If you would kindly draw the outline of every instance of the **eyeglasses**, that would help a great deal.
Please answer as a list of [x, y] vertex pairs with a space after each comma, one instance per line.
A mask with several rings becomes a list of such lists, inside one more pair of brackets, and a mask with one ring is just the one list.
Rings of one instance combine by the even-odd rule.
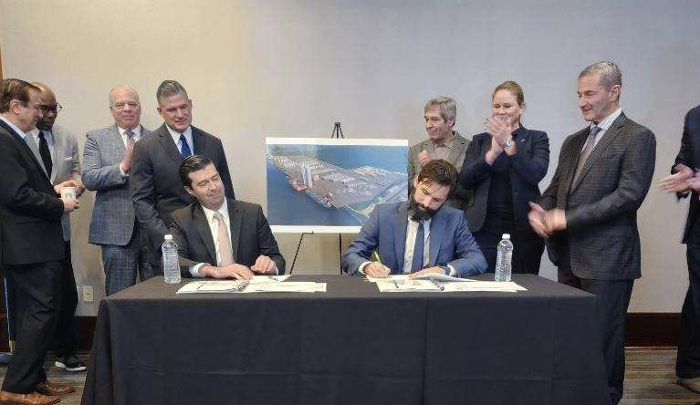
[[40, 107], [42, 113], [46, 113], [50, 112], [57, 113], [61, 111], [63, 107], [59, 104], [57, 103], [53, 105], [42, 104]]

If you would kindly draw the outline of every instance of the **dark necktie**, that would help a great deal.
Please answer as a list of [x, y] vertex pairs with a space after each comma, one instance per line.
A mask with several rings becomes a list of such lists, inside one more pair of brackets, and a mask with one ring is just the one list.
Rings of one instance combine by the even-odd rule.
[[189, 156], [192, 155], [191, 149], [190, 148], [184, 135], [185, 134], [181, 134], [180, 136], [181, 148], [181, 155], [184, 159], [185, 158]]
[[583, 151], [581, 152], [577, 167], [575, 173], [574, 177], [574, 181], [576, 180], [586, 162], [590, 155], [595, 145], [595, 140], [596, 136], [601, 129], [600, 127], [596, 126], [591, 128], [585, 145]]
[[423, 267], [424, 245], [424, 229], [423, 222], [418, 222], [418, 226], [414, 248], [412, 262], [411, 272], [421, 271]]
[[52, 172], [52, 163], [50, 151], [45, 137], [43, 131], [39, 130], [39, 149], [42, 160], [47, 173], [48, 177], [50, 177]]

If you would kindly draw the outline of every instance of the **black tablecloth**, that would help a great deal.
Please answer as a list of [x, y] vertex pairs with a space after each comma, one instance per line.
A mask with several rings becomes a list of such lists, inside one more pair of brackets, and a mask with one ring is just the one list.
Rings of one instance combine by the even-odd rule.
[[326, 293], [230, 294], [174, 294], [181, 285], [168, 285], [159, 277], [137, 285], [101, 301], [82, 404], [100, 405], [253, 404], [539, 404], [610, 404], [597, 330], [594, 296], [536, 276], [515, 274], [514, 280], [529, 290], [516, 293], [380, 293], [375, 285], [358, 277], [338, 276], [293, 276], [289, 281], [316, 281], [328, 283]]

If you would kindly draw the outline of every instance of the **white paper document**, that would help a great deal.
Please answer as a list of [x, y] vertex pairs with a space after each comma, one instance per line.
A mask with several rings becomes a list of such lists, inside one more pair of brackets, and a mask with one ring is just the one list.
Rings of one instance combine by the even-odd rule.
[[417, 292], [442, 291], [445, 287], [438, 283], [429, 280], [405, 279], [387, 278], [389, 279], [380, 279], [375, 283], [381, 292]]
[[250, 280], [250, 284], [258, 284], [272, 282], [282, 282], [286, 280], [291, 276], [288, 275], [256, 275]]
[[229, 293], [236, 292], [234, 293], [242, 292], [250, 283], [246, 280], [201, 280], [197, 281], [193, 281], [188, 283], [177, 291], [177, 294], [196, 293]]
[[257, 283], [251, 283], [242, 293], [259, 293], [282, 292], [303, 293], [326, 292], [326, 283], [308, 282], [261, 282]]
[[[449, 282], [472, 282], [476, 280], [464, 278], [454, 277], [443, 274], [437, 273], [433, 273], [431, 274], [424, 274], [415, 278], [416, 279], [432, 280], [436, 281]], [[399, 275], [390, 275], [385, 278], [379, 278], [368, 276], [366, 276], [366, 279], [371, 282], [376, 282], [390, 280], [409, 280], [409, 274], [401, 274]]]
[[509, 292], [526, 291], [526, 289], [514, 282], [479, 281], [474, 281], [470, 283], [443, 283], [445, 293], [446, 292], [477, 291], [502, 292]]

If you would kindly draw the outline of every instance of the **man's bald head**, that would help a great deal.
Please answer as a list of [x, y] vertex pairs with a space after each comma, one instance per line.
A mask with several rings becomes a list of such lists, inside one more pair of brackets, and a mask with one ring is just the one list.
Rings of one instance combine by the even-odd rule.
[[31, 84], [40, 90], [41, 104], [41, 108], [43, 116], [37, 123], [36, 125], [38, 129], [49, 131], [53, 128], [58, 113], [61, 109], [61, 106], [57, 102], [55, 94], [49, 86], [40, 82], [34, 82]]

